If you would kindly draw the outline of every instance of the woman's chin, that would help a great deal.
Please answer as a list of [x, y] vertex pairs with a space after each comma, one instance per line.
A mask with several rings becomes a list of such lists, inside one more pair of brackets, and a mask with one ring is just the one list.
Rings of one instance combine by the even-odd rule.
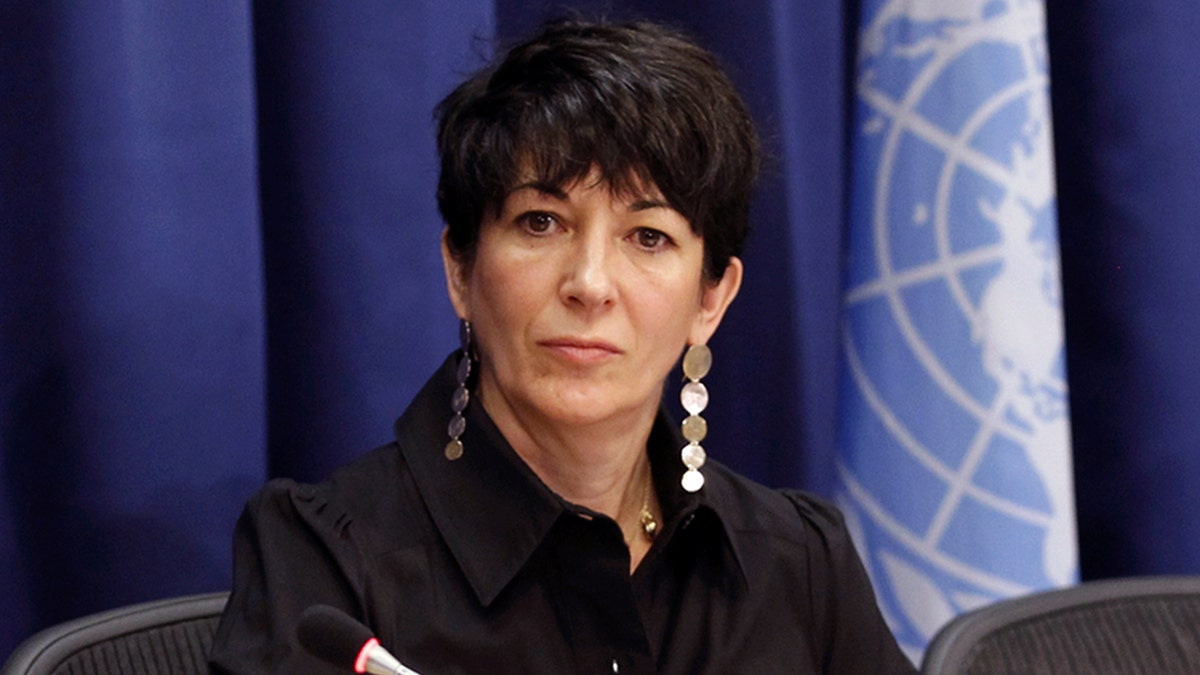
[[623, 390], [611, 387], [578, 387], [562, 388], [534, 402], [535, 407], [540, 415], [549, 420], [566, 425], [581, 426], [588, 426], [613, 422], [625, 422], [638, 411], [647, 410], [653, 411], [657, 406], [644, 399], [638, 400], [631, 397], [628, 389]]

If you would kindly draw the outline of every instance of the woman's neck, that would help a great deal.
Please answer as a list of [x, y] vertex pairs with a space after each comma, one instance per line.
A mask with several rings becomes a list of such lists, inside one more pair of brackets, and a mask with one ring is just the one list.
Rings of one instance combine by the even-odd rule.
[[643, 510], [648, 510], [657, 521], [659, 509], [654, 490], [646, 446], [657, 408], [636, 412], [623, 417], [585, 425], [577, 424], [559, 425], [533, 414], [522, 415], [494, 395], [480, 400], [499, 430], [514, 450], [549, 488], [566, 500], [612, 518], [621, 527], [631, 554], [631, 572], [649, 549], [650, 541], [641, 524]]

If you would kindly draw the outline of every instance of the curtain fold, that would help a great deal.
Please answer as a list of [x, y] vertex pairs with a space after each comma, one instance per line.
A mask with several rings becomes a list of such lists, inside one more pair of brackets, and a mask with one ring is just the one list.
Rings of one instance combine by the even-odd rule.
[[207, 534], [227, 529], [247, 489], [264, 479], [262, 415], [264, 411], [258, 203], [248, 10], [232, 3], [188, 7], [155, 3], [67, 5], [6, 5], [0, 20], [4, 101], [1, 123], [0, 221], [3, 232], [0, 422], [0, 499], [6, 515], [0, 547], [0, 651], [38, 626], [123, 602], [176, 593], [227, 575], [227, 543]]
[[1200, 77], [1193, 65], [1200, 62], [1200, 7], [1185, 0], [1172, 0], [1136, 7], [1112, 0], [1093, 3], [1047, 3], [1056, 126], [1068, 365], [1075, 415], [1073, 420], [1083, 573], [1087, 577], [1200, 571], [1200, 513], [1195, 496], [1200, 486], [1200, 441], [1196, 412], [1200, 407], [1200, 362], [1195, 351], [1200, 332], [1200, 270], [1200, 230], [1195, 222], [1200, 209], [1200, 134], [1193, 119], [1200, 103]]
[[438, 242], [442, 227], [433, 195], [437, 174], [432, 109], [464, 73], [482, 66], [493, 34], [493, 9], [488, 2], [461, 2], [449, 13], [436, 3], [377, 2], [346, 4], [260, 3], [254, 8], [266, 302], [269, 463], [271, 473], [313, 481], [371, 447], [389, 441], [391, 422], [456, 342], [457, 328], [447, 299]]

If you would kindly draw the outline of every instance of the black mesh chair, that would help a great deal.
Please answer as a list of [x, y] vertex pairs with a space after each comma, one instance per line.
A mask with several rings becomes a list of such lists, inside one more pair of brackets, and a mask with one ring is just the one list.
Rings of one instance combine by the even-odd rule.
[[155, 601], [124, 607], [84, 617], [50, 627], [30, 637], [17, 648], [0, 671], [0, 675], [198, 675], [208, 674], [207, 657], [219, 617], [228, 597], [227, 591]]
[[1061, 590], [1047, 591], [990, 605], [957, 617], [939, 631], [925, 653], [922, 674], [1013, 674], [1140, 673], [1159, 675], [1200, 673], [1200, 577], [1144, 577], [1091, 582]]

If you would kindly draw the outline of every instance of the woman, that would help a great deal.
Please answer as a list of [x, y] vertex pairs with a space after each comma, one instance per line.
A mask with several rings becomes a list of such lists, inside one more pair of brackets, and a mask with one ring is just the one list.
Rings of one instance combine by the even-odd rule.
[[[422, 673], [566, 673], [911, 672], [876, 608], [871, 588], [835, 508], [809, 495], [767, 489], [703, 459], [706, 345], [742, 283], [741, 249], [758, 155], [754, 126], [733, 87], [709, 54], [678, 34], [650, 24], [555, 23], [458, 87], [439, 107], [439, 205], [447, 224], [441, 244], [450, 296], [463, 325], [463, 341], [395, 425], [396, 439], [314, 486], [274, 480], [248, 504], [235, 534], [235, 585], [211, 656], [215, 672], [343, 673], [306, 654], [296, 641], [296, 619], [310, 605], [331, 604], [363, 623], [406, 665]], [[685, 350], [684, 424], [673, 425], [661, 404], [664, 379]]]

